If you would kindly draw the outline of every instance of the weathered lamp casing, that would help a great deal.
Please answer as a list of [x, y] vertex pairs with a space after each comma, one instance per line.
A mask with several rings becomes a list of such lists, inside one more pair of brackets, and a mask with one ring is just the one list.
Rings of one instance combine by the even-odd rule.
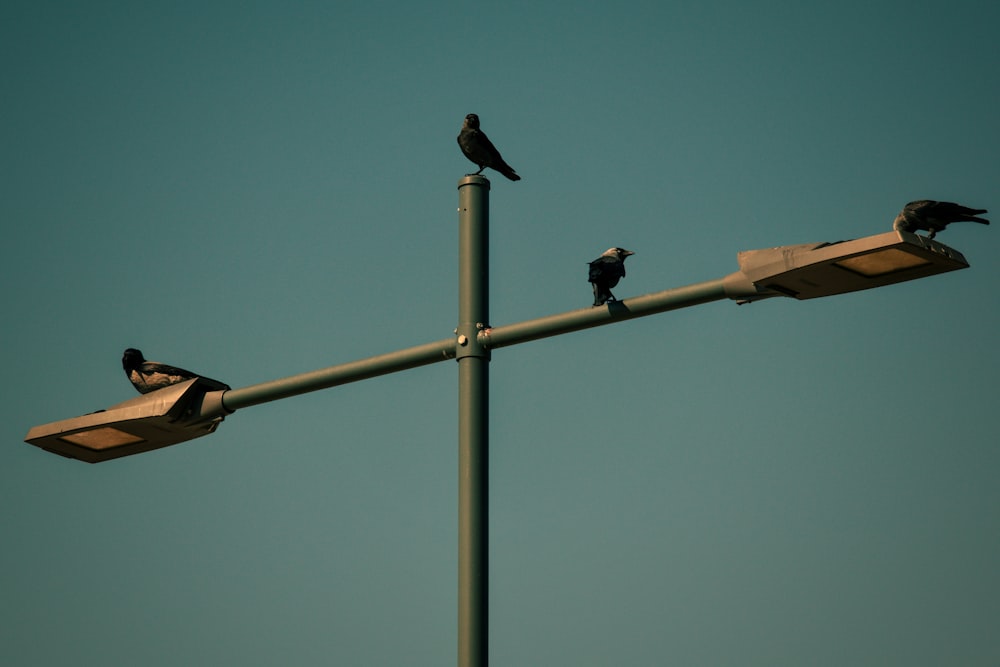
[[743, 302], [776, 296], [787, 296], [802, 300], [874, 288], [970, 267], [961, 252], [926, 237], [902, 231], [891, 232], [848, 241], [794, 245], [740, 252], [737, 256], [740, 271], [728, 277], [726, 287], [730, 297]]
[[95, 463], [165, 447], [209, 434], [215, 431], [228, 412], [223, 406], [221, 399], [223, 391], [206, 391], [207, 385], [197, 377], [126, 401], [103, 410], [78, 417], [33, 427], [24, 441], [54, 453], [91, 463]]

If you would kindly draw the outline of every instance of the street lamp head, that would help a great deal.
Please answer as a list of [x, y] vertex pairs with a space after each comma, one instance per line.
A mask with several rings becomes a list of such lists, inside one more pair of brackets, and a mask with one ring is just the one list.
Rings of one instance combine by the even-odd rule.
[[222, 391], [207, 391], [212, 388], [198, 377], [187, 381], [145, 394], [103, 410], [78, 417], [33, 427], [27, 434], [25, 441], [48, 451], [91, 463], [95, 463], [152, 450], [190, 440], [214, 432], [229, 411], [222, 404]]
[[830, 243], [803, 244], [740, 252], [738, 256], [740, 271], [726, 278], [726, 294], [741, 303], [776, 296], [787, 296], [802, 300], [874, 288], [970, 267], [960, 252], [933, 240], [904, 231], [893, 231], [860, 239]]

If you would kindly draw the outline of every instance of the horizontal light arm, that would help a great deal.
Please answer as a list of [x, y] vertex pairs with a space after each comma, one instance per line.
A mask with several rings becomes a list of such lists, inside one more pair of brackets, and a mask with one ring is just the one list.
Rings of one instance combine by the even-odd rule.
[[96, 413], [32, 428], [25, 441], [62, 455], [97, 462], [154, 449], [212, 433], [227, 414], [246, 407], [442, 361], [480, 354], [502, 347], [724, 299], [744, 303], [776, 296], [810, 299], [882, 286], [969, 267], [961, 253], [926, 237], [895, 231], [851, 241], [786, 246], [742, 252], [737, 256], [741, 270], [722, 278], [522, 322], [491, 328], [484, 323], [474, 331], [467, 324], [455, 336], [419, 346], [233, 390], [209, 391], [198, 382], [165, 388]]
[[494, 349], [616, 322], [646, 316], [733, 297], [727, 290], [727, 279], [719, 279], [617, 301], [608, 302], [605, 306], [584, 308], [513, 324], [486, 329], [479, 333], [479, 340], [487, 348]]
[[455, 339], [450, 338], [418, 346], [317, 370], [224, 392], [221, 405], [229, 412], [242, 408], [357, 381], [455, 358]]

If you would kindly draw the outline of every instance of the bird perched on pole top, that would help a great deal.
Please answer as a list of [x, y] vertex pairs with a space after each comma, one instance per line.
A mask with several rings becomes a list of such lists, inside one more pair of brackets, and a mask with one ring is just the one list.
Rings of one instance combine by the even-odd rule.
[[902, 210], [895, 218], [893, 228], [898, 231], [903, 231], [914, 233], [918, 230], [928, 231], [927, 238], [932, 240], [938, 232], [944, 230], [948, 224], [954, 222], [969, 221], [989, 225], [989, 220], [975, 216], [988, 212], [986, 209], [974, 209], [951, 202], [947, 202], [928, 200], [918, 200], [906, 204]]
[[139, 349], [129, 348], [124, 351], [122, 362], [125, 373], [138, 392], [144, 394], [195, 378], [199, 378], [209, 391], [230, 390], [230, 386], [226, 384], [191, 372], [183, 369], [153, 361], [146, 360]]
[[499, 152], [480, 127], [479, 117], [475, 114], [468, 114], [465, 118], [462, 128], [457, 138], [457, 142], [465, 156], [480, 168], [474, 175], [480, 174], [486, 166], [496, 171], [513, 181], [518, 181], [521, 177], [504, 161]]
[[634, 254], [633, 252], [619, 247], [611, 247], [595, 260], [589, 263], [589, 275], [588, 280], [592, 284], [594, 296], [594, 306], [599, 306], [609, 301], [617, 301], [610, 289], [618, 284], [619, 280], [626, 275], [624, 264], [626, 258]]

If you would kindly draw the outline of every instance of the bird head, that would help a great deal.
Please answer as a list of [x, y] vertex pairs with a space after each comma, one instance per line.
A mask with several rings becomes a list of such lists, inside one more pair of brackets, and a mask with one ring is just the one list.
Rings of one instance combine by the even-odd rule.
[[624, 261], [626, 257], [630, 256], [634, 254], [634, 252], [618, 247], [613, 247], [602, 253], [602, 256], [615, 257], [621, 261]]
[[146, 361], [141, 351], [133, 348], [129, 348], [124, 351], [122, 360], [122, 364], [125, 371], [129, 372], [141, 366]]
[[912, 232], [919, 228], [919, 220], [922, 210], [935, 203], [933, 200], [916, 200], [907, 203], [894, 219], [893, 227], [895, 230]]
[[893, 221], [893, 229], [900, 231], [911, 231], [908, 213], [905, 209], [899, 212]]
[[464, 123], [464, 126], [471, 129], [479, 129], [480, 125], [480, 122], [477, 114], [471, 113], [466, 115]]

